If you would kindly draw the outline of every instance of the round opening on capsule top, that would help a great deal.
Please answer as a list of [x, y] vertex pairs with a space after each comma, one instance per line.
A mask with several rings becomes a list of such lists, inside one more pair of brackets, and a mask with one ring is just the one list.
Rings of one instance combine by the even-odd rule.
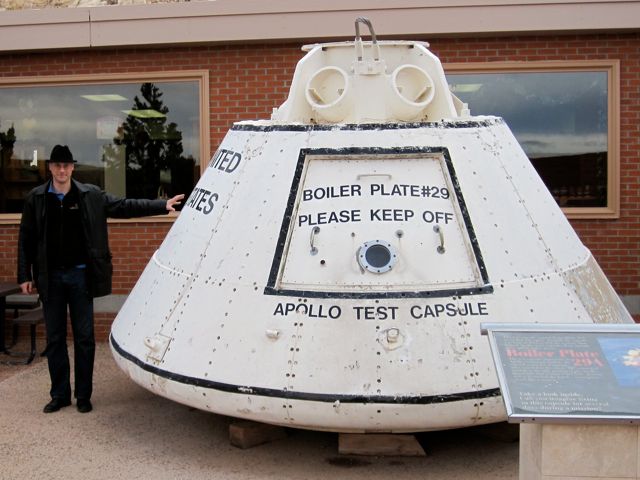
[[377, 240], [365, 242], [360, 248], [357, 257], [359, 264], [365, 270], [375, 273], [384, 273], [390, 271], [397, 261], [397, 255], [395, 249], [389, 242]]

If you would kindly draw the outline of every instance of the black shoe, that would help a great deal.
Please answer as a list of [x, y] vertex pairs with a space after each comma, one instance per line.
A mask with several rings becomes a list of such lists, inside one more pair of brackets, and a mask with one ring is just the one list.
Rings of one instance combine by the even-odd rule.
[[44, 407], [43, 412], [46, 413], [52, 413], [57, 411], [64, 407], [71, 405], [71, 400], [66, 400], [59, 398], [54, 398]]
[[83, 413], [87, 413], [91, 411], [92, 411], [92, 405], [89, 399], [78, 399], [77, 402], [77, 408], [78, 412]]

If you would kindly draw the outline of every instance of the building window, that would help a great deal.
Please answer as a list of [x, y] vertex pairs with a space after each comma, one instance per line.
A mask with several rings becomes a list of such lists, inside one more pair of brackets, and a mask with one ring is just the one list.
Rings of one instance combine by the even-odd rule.
[[615, 218], [619, 216], [618, 129], [618, 63], [614, 61], [602, 62], [544, 62], [509, 64], [458, 64], [445, 66], [451, 90], [459, 99], [468, 104], [473, 115], [495, 115], [503, 118], [514, 134], [555, 199], [570, 218]]
[[132, 76], [106, 79], [93, 77], [48, 79], [44, 81], [6, 80], [0, 82], [0, 220], [11, 221], [20, 216], [25, 195], [33, 188], [49, 179], [46, 161], [54, 144], [68, 145], [76, 161], [74, 178], [82, 182], [94, 184], [114, 195], [132, 198], [164, 198], [179, 193], [189, 194], [199, 178], [202, 162], [208, 155], [204, 132], [208, 131], [206, 101], [204, 93], [208, 91], [206, 71], [185, 74]]

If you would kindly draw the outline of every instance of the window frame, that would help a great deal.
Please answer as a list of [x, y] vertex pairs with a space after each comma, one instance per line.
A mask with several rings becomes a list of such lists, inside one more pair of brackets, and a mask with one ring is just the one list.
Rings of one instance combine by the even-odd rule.
[[[607, 76], [607, 112], [608, 118], [607, 147], [607, 207], [563, 207], [562, 210], [569, 219], [616, 219], [620, 217], [620, 61], [616, 59], [600, 60], [539, 61], [515, 62], [481, 62], [459, 63], [443, 63], [445, 74], [535, 73], [592, 72], [605, 72]], [[469, 105], [473, 114], [473, 105]]]
[[[0, 78], [0, 89], [15, 87], [54, 87], [61, 86], [136, 83], [141, 83], [163, 81], [172, 81], [181, 82], [194, 81], [198, 82], [200, 130], [200, 175], [204, 173], [210, 158], [210, 148], [209, 135], [210, 131], [209, 114], [209, 70], [183, 70], [177, 71], [123, 73], [74, 75], [61, 75], [41, 77], [10, 77]], [[129, 219], [108, 219], [109, 223], [144, 223], [173, 222], [178, 214], [172, 212], [167, 215]], [[21, 219], [21, 213], [0, 213], [0, 225], [12, 225], [19, 224]]]

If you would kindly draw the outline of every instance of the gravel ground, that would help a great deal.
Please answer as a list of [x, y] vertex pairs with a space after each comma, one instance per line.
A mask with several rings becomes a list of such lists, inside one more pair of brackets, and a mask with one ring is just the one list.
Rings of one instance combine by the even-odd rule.
[[518, 459], [518, 442], [499, 440], [488, 434], [491, 429], [481, 427], [419, 434], [418, 438], [427, 452], [427, 457], [375, 457], [338, 455], [338, 434], [287, 429], [287, 438], [245, 450], [230, 446], [227, 429], [234, 419], [192, 409], [154, 395], [136, 385], [117, 368], [106, 343], [98, 344], [93, 404], [94, 412], [79, 414], [73, 406], [45, 416], [41, 408], [47, 403], [49, 383], [46, 363], [40, 358], [27, 367], [0, 366], [0, 479], [37, 478], [41, 480], [54, 479], [143, 479], [236, 480], [273, 478], [303, 480], [335, 478], [368, 480], [385, 479], [517, 479]]
[[[8, 365], [2, 362], [16, 360], [16, 359], [0, 353], [0, 382], [21, 372], [32, 369], [36, 365], [46, 360], [38, 354], [30, 365]], [[27, 352], [30, 348], [28, 338], [19, 338], [17, 344], [10, 349], [15, 352]], [[38, 352], [41, 352], [44, 348], [44, 339], [38, 338], [37, 344]]]

